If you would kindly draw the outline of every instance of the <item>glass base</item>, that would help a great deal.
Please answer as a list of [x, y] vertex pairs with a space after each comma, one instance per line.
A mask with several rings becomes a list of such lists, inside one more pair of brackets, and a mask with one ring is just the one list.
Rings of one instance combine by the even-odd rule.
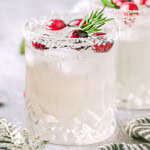
[[93, 144], [95, 143], [104, 141], [113, 135], [116, 129], [116, 120], [114, 110], [113, 111], [111, 107], [103, 116], [99, 116], [96, 113], [89, 110], [82, 111], [82, 113], [79, 113], [79, 116], [76, 116], [70, 120], [63, 122], [63, 119], [58, 122], [53, 122], [53, 123], [49, 120], [47, 119], [50, 119], [50, 116], [46, 116], [46, 118], [39, 119], [36, 121], [34, 120], [38, 117], [34, 117], [35, 113], [30, 113], [28, 116], [28, 121], [29, 129], [34, 136], [36, 136], [40, 135], [42, 139], [50, 141], [51, 144], [64, 145], [86, 145]]

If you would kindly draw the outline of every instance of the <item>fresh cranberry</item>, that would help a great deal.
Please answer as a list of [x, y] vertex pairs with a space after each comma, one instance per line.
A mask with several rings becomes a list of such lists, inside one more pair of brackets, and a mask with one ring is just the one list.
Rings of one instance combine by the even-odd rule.
[[139, 10], [137, 6], [134, 2], [125, 2], [123, 3], [122, 4], [120, 7], [121, 14], [124, 14], [122, 15], [127, 16], [138, 15], [138, 12], [128, 12], [130, 11], [134, 10], [132, 11], [138, 11]]
[[98, 52], [106, 52], [111, 49], [114, 43], [115, 42], [110, 42], [106, 41], [108, 42], [102, 42], [101, 44], [97, 44], [93, 45], [93, 48], [92, 46], [93, 51]]
[[46, 46], [39, 43], [37, 42], [33, 42], [32, 40], [32, 45], [35, 49], [44, 50], [48, 49]]
[[88, 36], [87, 32], [86, 32], [82, 30], [76, 29], [78, 30], [74, 30], [70, 32], [69, 33], [67, 36], [67, 38], [84, 38], [88, 37]]
[[138, 5], [144, 5], [146, 0], [133, 0], [134, 3]]
[[[124, 23], [130, 26], [132, 26], [134, 23], [136, 19], [136, 15], [140, 14], [138, 13], [138, 9], [139, 10], [137, 6], [134, 2], [127, 2], [123, 3], [120, 7], [120, 13], [123, 17], [124, 21]], [[134, 12], [129, 12], [132, 11]]]
[[[44, 50], [48, 49], [45, 45], [41, 44], [42, 43], [34, 42], [32, 40], [32, 46], [36, 49], [40, 50]], [[46, 36], [48, 36], [50, 35], [44, 34], [42, 35]]]
[[95, 33], [91, 36], [96, 36], [99, 41], [100, 39], [100, 44], [96, 44], [98, 43], [95, 44], [95, 39], [93, 42], [94, 43], [92, 47], [93, 51], [98, 52], [106, 52], [112, 48], [114, 42], [104, 41], [103, 35], [104, 35], [106, 34], [102, 32], [99, 32]]
[[123, 4], [121, 3], [128, 2], [128, 0], [127, 0], [112, 0], [112, 2], [117, 6], [119, 7]]
[[54, 31], [62, 29], [66, 27], [66, 25], [63, 20], [57, 19], [53, 19], [51, 20], [45, 25], [46, 27], [46, 29]]
[[[77, 19], [70, 21], [68, 25], [68, 26], [73, 27], [79, 26], [81, 22], [83, 19]], [[86, 20], [83, 24], [84, 26], [86, 24]]]
[[150, 0], [146, 0], [145, 3], [146, 6], [149, 7], [150, 7]]

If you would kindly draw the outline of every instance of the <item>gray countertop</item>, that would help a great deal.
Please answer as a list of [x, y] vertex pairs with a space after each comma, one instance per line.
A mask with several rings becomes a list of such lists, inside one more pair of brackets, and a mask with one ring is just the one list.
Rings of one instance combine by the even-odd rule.
[[[52, 10], [59, 11], [57, 10], [66, 11], [71, 9], [76, 2], [76, 0], [55, 0], [55, 2], [52, 0], [12, 0], [14, 1], [8, 0], [0, 1], [0, 17], [1, 21], [0, 26], [0, 103], [4, 103], [4, 106], [0, 107], [0, 118], [5, 118], [19, 126], [25, 127], [25, 119], [26, 115], [25, 104], [25, 100], [23, 94], [24, 89], [25, 85], [25, 65], [24, 56], [19, 54], [19, 45], [21, 41], [22, 37], [22, 31], [25, 20], [32, 17], [40, 15], [48, 14]], [[100, 145], [111, 142], [116, 142], [139, 143], [143, 141], [137, 141], [129, 138], [124, 129], [126, 124], [131, 120], [145, 115], [149, 115], [150, 110], [142, 111], [116, 110], [117, 124], [117, 128], [115, 134], [111, 138], [106, 141], [102, 143], [97, 143], [93, 145], [83, 146], [64, 146], [48, 145], [49, 149], [53, 150], [57, 149], [87, 149], [94, 150]]]

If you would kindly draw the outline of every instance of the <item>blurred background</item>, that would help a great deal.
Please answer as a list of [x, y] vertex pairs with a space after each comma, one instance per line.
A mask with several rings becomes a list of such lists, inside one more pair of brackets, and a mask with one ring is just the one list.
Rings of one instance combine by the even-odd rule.
[[25, 60], [24, 56], [19, 53], [20, 44], [23, 37], [22, 32], [25, 22], [29, 19], [33, 17], [47, 15], [52, 11], [61, 12], [66, 12], [72, 10], [73, 6], [80, 0], [0, 0], [0, 118], [5, 118], [13, 122], [23, 124], [25, 118], [24, 109], [24, 98], [23, 93], [25, 86]]

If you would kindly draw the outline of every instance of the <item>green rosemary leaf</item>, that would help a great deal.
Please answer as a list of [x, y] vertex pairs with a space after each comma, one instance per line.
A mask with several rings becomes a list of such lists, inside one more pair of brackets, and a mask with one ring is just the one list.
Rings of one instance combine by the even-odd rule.
[[93, 24], [89, 24], [88, 26], [81, 28], [86, 31], [87, 30], [91, 28], [92, 26], [93, 28]]
[[97, 32], [102, 31], [102, 29], [98, 29], [94, 28], [96, 29], [92, 29], [87, 32], [89, 33], [93, 33]]
[[[111, 18], [103, 17], [103, 12], [105, 8], [105, 7], [101, 10], [98, 9], [94, 12], [93, 10], [90, 15], [85, 17], [81, 22], [79, 26], [80, 29], [88, 33], [94, 33], [102, 30], [101, 27], [107, 22], [113, 20], [113, 18]], [[84, 25], [85, 20], [86, 22]]]
[[93, 19], [97, 16], [98, 10], [98, 8], [95, 12], [95, 14], [94, 12], [91, 18], [92, 19]]
[[102, 1], [104, 5], [105, 6], [106, 6], [118, 9], [119, 7], [114, 4], [115, 3], [109, 2], [106, 0], [102, 0]]
[[105, 23], [102, 24], [97, 26], [97, 28], [99, 28], [105, 24]]
[[93, 10], [90, 16], [87, 20], [88, 20], [88, 23], [90, 21], [92, 16], [93, 16]]
[[100, 13], [100, 15], [99, 13], [95, 19], [96, 20], [102, 18], [103, 14], [104, 13]]
[[81, 22], [79, 26], [81, 28], [86, 20], [88, 16], [86, 16]]

